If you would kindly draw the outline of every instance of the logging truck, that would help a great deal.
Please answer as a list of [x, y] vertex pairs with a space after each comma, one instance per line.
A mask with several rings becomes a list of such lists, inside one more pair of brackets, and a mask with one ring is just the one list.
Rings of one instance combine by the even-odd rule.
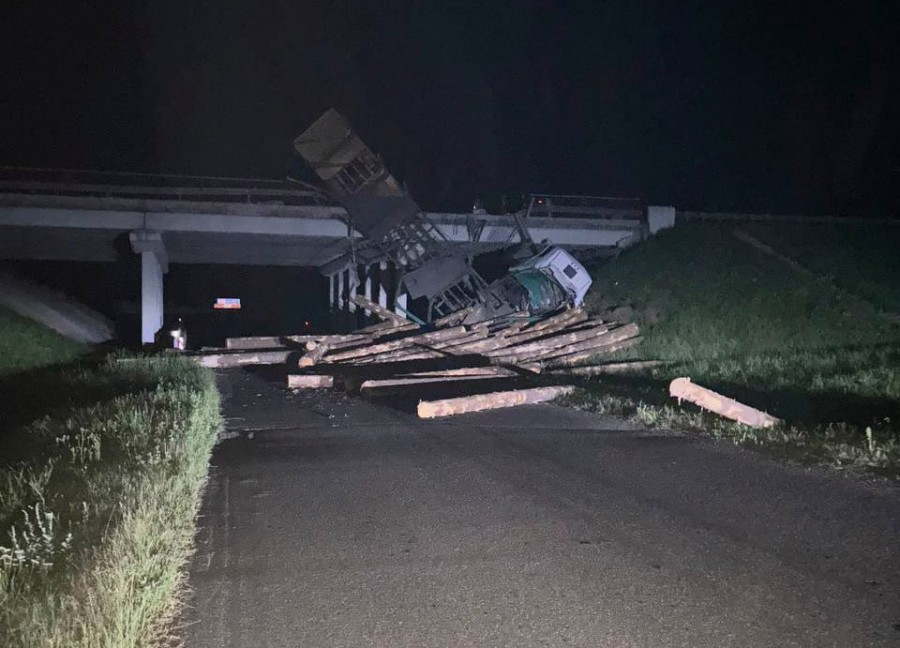
[[569, 305], [580, 305], [591, 283], [590, 273], [570, 254], [558, 246], [539, 247], [532, 241], [519, 214], [511, 216], [520, 236], [516, 257], [523, 258], [496, 281], [488, 283], [473, 266], [474, 247], [453, 245], [427, 217], [385, 166], [380, 157], [370, 150], [355, 133], [347, 120], [331, 108], [294, 140], [295, 151], [314, 171], [333, 197], [345, 208], [351, 226], [363, 236], [362, 242], [352, 240], [346, 255], [348, 268], [367, 267], [383, 261], [390, 261], [398, 270], [397, 295], [403, 290], [413, 300], [424, 304], [422, 315], [427, 322], [470, 308], [469, 322], [520, 312], [541, 316]]

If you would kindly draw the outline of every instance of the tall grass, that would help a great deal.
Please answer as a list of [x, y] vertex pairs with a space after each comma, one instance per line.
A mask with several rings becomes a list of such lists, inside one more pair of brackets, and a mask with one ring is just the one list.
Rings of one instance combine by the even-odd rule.
[[10, 646], [144, 646], [164, 642], [169, 622], [176, 611], [183, 567], [192, 542], [195, 515], [212, 445], [220, 422], [218, 395], [211, 374], [186, 360], [175, 358], [146, 358], [123, 361], [114, 358], [95, 368], [74, 370], [60, 379], [92, 395], [93, 403], [40, 419], [3, 441], [3, 447], [17, 446], [18, 462], [6, 465], [0, 485], [0, 634]]
[[[878, 316], [874, 310], [860, 310], [833, 281], [797, 273], [789, 265], [734, 238], [732, 226], [687, 223], [651, 239], [595, 271], [595, 284], [587, 302], [590, 309], [601, 313], [615, 305], [631, 306], [645, 336], [641, 346], [623, 353], [622, 357], [669, 360], [668, 364], [622, 385], [622, 381], [599, 380], [587, 383], [597, 408], [601, 392], [616, 396], [604, 406], [617, 406], [650, 423], [674, 424], [680, 411], [672, 408], [665, 391], [668, 380], [681, 375], [783, 418], [788, 425], [768, 433], [756, 433], [690, 413], [680, 423], [754, 445], [805, 447], [804, 455], [838, 463], [862, 463], [880, 467], [900, 465], [900, 327]], [[893, 268], [900, 260], [884, 254], [879, 261], [867, 262]], [[859, 257], [878, 253], [878, 249], [850, 247]], [[897, 270], [884, 272], [887, 283]]]
[[11, 374], [30, 370], [55, 364], [61, 364], [75, 359], [88, 351], [88, 345], [67, 339], [49, 329], [18, 315], [4, 307], [0, 307], [0, 377]]

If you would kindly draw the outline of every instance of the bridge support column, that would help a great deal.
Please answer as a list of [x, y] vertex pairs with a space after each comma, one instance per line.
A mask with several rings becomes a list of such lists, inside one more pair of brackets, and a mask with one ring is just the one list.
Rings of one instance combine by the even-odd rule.
[[388, 267], [387, 262], [379, 262], [378, 289], [378, 297], [377, 301], [381, 307], [388, 308], [388, 297], [386, 288], [387, 270]]
[[143, 344], [153, 344], [156, 332], [164, 325], [164, 305], [163, 276], [168, 270], [168, 261], [161, 233], [144, 230], [138, 230], [130, 233], [129, 237], [133, 250], [141, 255], [141, 340]]

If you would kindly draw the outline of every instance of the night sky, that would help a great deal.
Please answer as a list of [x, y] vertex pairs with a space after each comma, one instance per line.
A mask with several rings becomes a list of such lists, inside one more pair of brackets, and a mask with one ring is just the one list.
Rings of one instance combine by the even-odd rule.
[[290, 141], [330, 105], [347, 115], [365, 140], [426, 209], [468, 209], [479, 194], [489, 202], [530, 191], [636, 196], [653, 203], [711, 210], [899, 215], [900, 191], [900, 1], [830, 3], [764, 2], [557, 2], [533, 0], [510, 2], [243, 2], [236, 0], [55, 3], [13, 0], [0, 9], [2, 67], [0, 164], [275, 178], [308, 173], [292, 154]]

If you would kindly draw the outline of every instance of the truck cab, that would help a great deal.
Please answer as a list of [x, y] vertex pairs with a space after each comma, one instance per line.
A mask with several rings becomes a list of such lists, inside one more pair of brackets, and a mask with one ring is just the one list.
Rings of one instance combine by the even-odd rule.
[[539, 270], [549, 274], [563, 289], [569, 296], [574, 306], [580, 305], [592, 283], [591, 276], [587, 271], [571, 254], [561, 247], [549, 246], [520, 265], [510, 268], [510, 273], [514, 275], [530, 270]]

